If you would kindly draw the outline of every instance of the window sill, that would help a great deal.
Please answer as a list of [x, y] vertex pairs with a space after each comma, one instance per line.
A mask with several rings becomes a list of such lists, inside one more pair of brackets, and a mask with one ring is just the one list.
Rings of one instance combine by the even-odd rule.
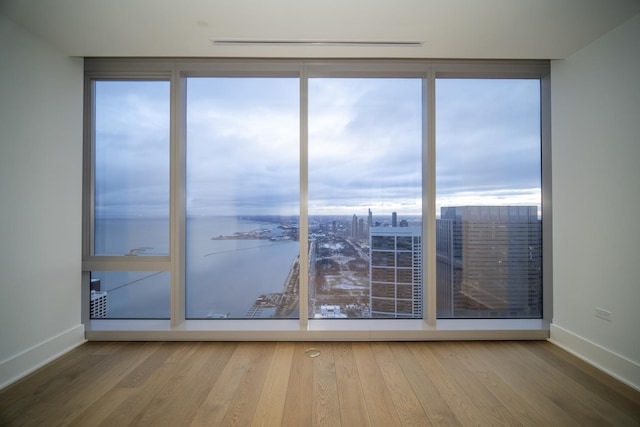
[[436, 326], [429, 326], [425, 321], [414, 319], [392, 319], [310, 320], [307, 329], [301, 329], [299, 320], [188, 320], [172, 327], [169, 320], [92, 320], [85, 325], [87, 339], [93, 341], [286, 341], [387, 341], [456, 340], [546, 340], [549, 336], [549, 323], [542, 319], [443, 319], [438, 321]]

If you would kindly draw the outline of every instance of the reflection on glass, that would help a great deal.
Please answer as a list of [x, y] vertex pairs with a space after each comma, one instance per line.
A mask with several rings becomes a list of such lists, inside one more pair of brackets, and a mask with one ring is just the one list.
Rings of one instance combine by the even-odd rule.
[[93, 250], [95, 255], [169, 255], [169, 126], [170, 122], [169, 81], [96, 81], [95, 86], [95, 115], [94, 238]]
[[421, 79], [384, 79], [364, 78], [342, 79], [313, 78], [309, 82], [309, 318], [368, 318], [373, 317], [422, 318], [422, 247], [421, 242], [422, 122]]
[[95, 319], [168, 319], [170, 315], [170, 273], [161, 271], [92, 271], [91, 276], [90, 307], [90, 318]]
[[542, 315], [541, 186], [540, 85], [539, 80], [506, 80], [438, 79], [436, 83], [436, 163], [437, 179], [436, 204], [437, 314], [440, 318], [535, 318]]
[[295, 318], [299, 316], [298, 306], [299, 152], [299, 80], [287, 78], [189, 78], [187, 82], [187, 172], [186, 309], [188, 318]]

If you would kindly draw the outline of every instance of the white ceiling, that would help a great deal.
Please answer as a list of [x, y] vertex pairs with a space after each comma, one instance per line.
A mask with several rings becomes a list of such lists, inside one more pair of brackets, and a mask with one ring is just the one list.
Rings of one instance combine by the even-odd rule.
[[[640, 0], [316, 0], [0, 0], [0, 13], [71, 56], [287, 57], [392, 57], [415, 58], [496, 58], [551, 59], [565, 58], [640, 12]], [[210, 39], [304, 41], [315, 40], [370, 41], [424, 41], [422, 47], [338, 46], [224, 46], [211, 44]]]

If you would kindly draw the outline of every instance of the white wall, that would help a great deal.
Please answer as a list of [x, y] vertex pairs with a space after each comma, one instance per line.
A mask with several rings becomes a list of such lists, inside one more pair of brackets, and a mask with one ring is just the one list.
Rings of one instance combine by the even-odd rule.
[[[551, 336], [552, 340], [640, 389], [640, 14], [563, 61], [553, 61], [551, 69], [553, 185], [554, 315]], [[612, 312], [612, 322], [594, 317], [595, 306]]]
[[84, 329], [80, 322], [81, 220], [82, 92], [83, 70], [82, 60], [69, 58], [0, 16], [0, 388], [83, 341]]

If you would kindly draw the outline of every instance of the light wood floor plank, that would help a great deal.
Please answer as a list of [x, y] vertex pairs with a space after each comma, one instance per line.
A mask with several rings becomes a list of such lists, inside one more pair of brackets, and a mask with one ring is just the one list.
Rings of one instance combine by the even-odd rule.
[[370, 422], [374, 426], [400, 426], [401, 424], [391, 396], [391, 393], [386, 383], [374, 356], [371, 343], [354, 343], [352, 346], [360, 377], [361, 384], [364, 395]]
[[167, 368], [172, 371], [166, 384], [150, 401], [141, 417], [136, 423], [136, 426], [185, 425], [189, 424], [222, 370], [222, 362], [228, 361], [235, 348], [233, 344], [221, 345], [211, 345], [211, 343], [185, 343], [183, 348], [176, 351], [167, 361]]
[[332, 427], [341, 425], [340, 408], [338, 397], [336, 371], [334, 359], [334, 350], [331, 343], [318, 343], [315, 347], [321, 354], [317, 357], [312, 358], [314, 366], [313, 377], [313, 393], [314, 397], [311, 422], [313, 426], [325, 426]]
[[388, 343], [373, 343], [372, 346], [373, 353], [386, 384], [390, 391], [391, 398], [397, 411], [402, 426], [430, 426], [432, 425], [425, 411], [401, 368]]
[[581, 384], [622, 412], [632, 414], [634, 419], [640, 420], [640, 393], [634, 393], [632, 388], [611, 377], [605, 375], [599, 370], [556, 346], [541, 342], [534, 342], [525, 348], [537, 355], [543, 363], [549, 363], [561, 372], [561, 376], [565, 376]]
[[250, 425], [262, 391], [268, 368], [271, 364], [271, 362], [275, 348], [274, 343], [256, 343], [247, 369], [244, 374], [230, 403], [229, 408], [225, 416], [220, 425], [229, 426], [246, 426]]
[[188, 343], [163, 343], [160, 347], [127, 376], [124, 380], [115, 385], [116, 389], [134, 390], [129, 399], [125, 400], [118, 406], [113, 408], [112, 412], [98, 425], [103, 426], [118, 426], [133, 425], [137, 426], [143, 423], [144, 418], [157, 395], [167, 388], [171, 387], [172, 381], [176, 374], [174, 365], [166, 363], [177, 351], [186, 352]]
[[[0, 426], [170, 426], [181, 425], [204, 426], [367, 426], [426, 425], [449, 426], [495, 425], [554, 426], [640, 426], [640, 393], [547, 342], [452, 342], [254, 343], [208, 342], [124, 343], [87, 343], [12, 385], [0, 391]], [[304, 353], [310, 347], [319, 348], [320, 356], [313, 358]]]
[[311, 424], [312, 415], [313, 393], [313, 360], [305, 355], [305, 350], [313, 346], [313, 344], [305, 343], [296, 343], [294, 352], [283, 414], [282, 426], [305, 426]]
[[422, 367], [414, 354], [408, 346], [399, 346], [395, 345], [391, 347], [398, 362], [408, 380], [421, 403], [432, 424], [436, 426], [445, 426], [456, 427], [462, 425], [449, 405], [447, 401], [435, 386], [427, 372]]
[[150, 376], [154, 375], [170, 356], [175, 349], [175, 345], [170, 346], [165, 344], [156, 348], [156, 350], [149, 355], [123, 378], [115, 387], [128, 388], [137, 388], [144, 384]]
[[559, 395], [562, 394], [572, 393], [572, 397], [571, 401], [579, 405], [581, 415], [579, 419], [583, 424], [594, 423], [602, 425], [631, 425], [634, 420], [618, 411], [617, 408], [606, 400], [601, 398], [580, 381], [575, 381], [573, 378], [563, 375], [561, 370], [555, 365], [546, 360], [542, 360], [534, 351], [536, 345], [528, 345], [524, 346], [511, 343], [509, 348], [518, 354], [522, 354], [527, 360], [527, 365], [533, 367], [539, 371], [544, 371], [553, 378], [549, 382], [549, 386], [554, 388]]
[[461, 365], [465, 366], [468, 371], [482, 382], [490, 393], [492, 394], [509, 413], [509, 419], [513, 419], [528, 420], [527, 424], [543, 426], [544, 425], [552, 425], [552, 418], [546, 416], [544, 412], [523, 397], [518, 393], [514, 393], [514, 389], [504, 381], [497, 371], [500, 371], [500, 366], [496, 364], [492, 361], [482, 357], [477, 357], [477, 351], [478, 347], [482, 343], [474, 342], [472, 343], [465, 343], [445, 344], [449, 351], [453, 352]]
[[534, 382], [529, 379], [529, 375], [526, 368], [521, 365], [518, 360], [514, 360], [508, 357], [506, 344], [502, 342], [500, 346], [485, 345], [485, 343], [477, 343], [473, 350], [474, 355], [484, 361], [492, 361], [494, 367], [494, 371], [511, 389], [513, 393], [518, 395], [528, 403], [528, 407], [538, 410], [546, 415], [550, 421], [549, 425], [576, 426], [580, 425], [573, 417], [555, 402], [553, 398], [538, 388]]
[[369, 419], [365, 402], [358, 369], [354, 357], [351, 343], [336, 343], [334, 346], [334, 361], [336, 369], [336, 375], [338, 399], [340, 403], [341, 425], [346, 426], [360, 426], [367, 427], [371, 425]]
[[473, 401], [467, 393], [465, 384], [459, 384], [452, 375], [440, 362], [431, 349], [441, 343], [429, 343], [429, 346], [422, 343], [412, 343], [408, 345], [415, 353], [419, 364], [427, 373], [438, 390], [452, 408], [458, 419], [464, 425], [503, 425], [504, 421], [500, 412], [492, 410], [491, 408], [482, 406], [476, 406]]
[[198, 409], [191, 423], [192, 426], [205, 426], [220, 425], [229, 407], [233, 397], [248, 366], [253, 352], [253, 347], [251, 343], [237, 345], [234, 351], [215, 382], [208, 392], [206, 397]]
[[[59, 397], [67, 401], [61, 410], [67, 415], [63, 421], [65, 423], [83, 419], [86, 415], [88, 409], [95, 405], [99, 407], [103, 405], [102, 400], [125, 377], [148, 358], [155, 353], [161, 344], [157, 343], [147, 343], [143, 346], [124, 345], [110, 353], [98, 351], [93, 353], [107, 355], [107, 359], [102, 363], [93, 367], [91, 377], [83, 376], [87, 382], [74, 384], [72, 390], [67, 389], [70, 398], [66, 400], [64, 394]], [[114, 403], [131, 393], [116, 393], [117, 397]]]
[[291, 370], [292, 361], [295, 347], [293, 343], [277, 343], [275, 349], [271, 364], [268, 370], [252, 422], [252, 426], [259, 427], [279, 426], [282, 422], [284, 406]]
[[444, 370], [459, 386], [465, 390], [465, 394], [469, 397], [475, 406], [492, 408], [501, 406], [501, 404], [495, 396], [488, 390], [486, 382], [469, 369], [464, 363], [461, 363], [458, 353], [458, 349], [464, 347], [451, 345], [445, 342], [433, 343], [429, 348]]
[[[597, 425], [604, 426], [611, 425], [603, 415], [590, 406], [584, 395], [579, 388], [573, 388], [572, 396], [568, 396], [569, 389], [566, 386], [568, 378], [559, 379], [552, 366], [548, 365], [541, 367], [533, 357], [527, 360], [527, 370], [522, 372], [524, 377], [535, 387], [541, 390], [558, 406], [568, 413], [574, 414], [573, 419], [582, 425]], [[523, 345], [514, 346], [512, 342], [505, 345], [506, 352], [512, 363], [521, 365], [527, 353]], [[546, 374], [546, 378], [542, 380], [542, 373]]]
[[107, 425], [113, 419], [112, 415], [114, 408], [123, 406], [124, 402], [136, 399], [139, 391], [132, 388], [112, 388], [96, 402], [89, 406], [81, 413], [69, 423], [69, 427], [81, 427], [90, 426]]

